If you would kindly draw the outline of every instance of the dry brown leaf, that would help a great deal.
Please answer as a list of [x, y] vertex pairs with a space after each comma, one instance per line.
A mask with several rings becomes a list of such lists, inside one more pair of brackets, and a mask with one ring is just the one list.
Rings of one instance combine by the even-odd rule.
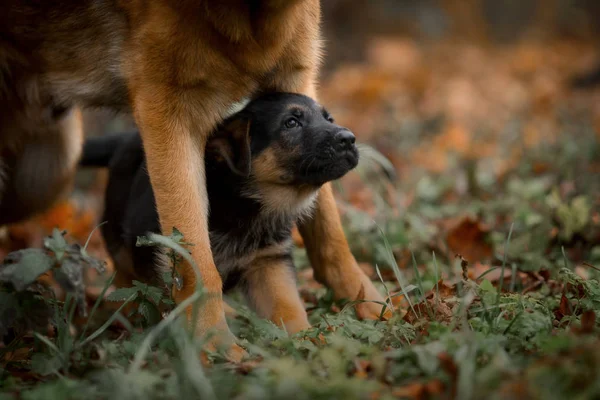
[[402, 293], [402, 295], [394, 296], [395, 293], [390, 293], [392, 297], [391, 296], [392, 305], [393, 305], [395, 309], [405, 309], [410, 306], [406, 298]]
[[435, 379], [424, 383], [419, 382], [396, 388], [392, 389], [392, 395], [397, 398], [403, 399], [420, 400], [420, 399], [437, 398], [444, 392], [444, 383], [437, 379]]
[[256, 359], [244, 361], [233, 365], [235, 371], [243, 375], [247, 375], [260, 365], [262, 359], [258, 358], [260, 359]]
[[457, 295], [457, 290], [456, 285], [450, 285], [445, 283], [443, 279], [440, 279], [438, 282], [426, 296], [427, 299], [431, 299], [439, 293], [439, 298], [443, 300], [447, 298], [454, 297]]
[[567, 297], [563, 294], [561, 297], [560, 303], [558, 308], [554, 311], [554, 314], [557, 320], [560, 321], [566, 316], [568, 316], [572, 315], [572, 307]]
[[458, 377], [458, 367], [455, 362], [453, 358], [450, 354], [444, 352], [438, 355], [438, 359], [440, 363], [441, 368], [448, 374], [450, 378], [451, 390], [450, 398], [456, 398], [457, 385]]
[[[309, 341], [318, 346], [324, 346], [328, 344], [328, 343], [325, 337], [322, 333], [319, 333], [317, 337], [306, 337]], [[335, 331], [335, 327], [331, 326], [328, 326], [327, 330], [330, 331]]]
[[440, 380], [439, 379], [435, 379], [430, 381], [426, 384], [426, 392], [429, 398], [433, 397], [437, 397], [444, 392], [445, 387], [444, 383]]
[[592, 310], [587, 310], [581, 314], [581, 326], [573, 326], [571, 330], [575, 333], [580, 334], [590, 334], [595, 331], [596, 317], [596, 313]]
[[32, 348], [27, 347], [23, 347], [12, 351], [6, 352], [3, 357], [2, 362], [3, 366], [10, 362], [22, 362], [29, 359], [33, 350]]
[[593, 332], [595, 327], [596, 317], [595, 311], [591, 310], [587, 310], [582, 314], [581, 318], [581, 322], [582, 328], [584, 332], [589, 333]]
[[60, 229], [66, 229], [66, 225], [70, 225], [72, 219], [75, 213], [74, 205], [69, 201], [65, 201], [58, 204], [51, 209], [40, 216], [37, 219], [39, 223], [45, 230], [50, 231], [56, 227]]
[[79, 210], [71, 199], [57, 205], [45, 213], [35, 219], [43, 230], [44, 234], [48, 234], [55, 228], [66, 230], [76, 241], [85, 241], [94, 227], [95, 221], [95, 214], [90, 210]]
[[487, 241], [489, 230], [481, 221], [470, 217], [466, 217], [450, 228], [446, 236], [446, 240], [449, 248], [452, 253], [461, 255], [471, 263], [483, 261], [492, 257], [493, 253], [493, 248]]
[[453, 318], [453, 314], [452, 310], [446, 302], [433, 299], [426, 299], [426, 301], [414, 305], [415, 313], [412, 309], [408, 309], [406, 314], [403, 319], [407, 322], [413, 325], [417, 322], [434, 320], [439, 322], [450, 323]]
[[461, 263], [460, 264], [462, 272], [462, 279], [466, 282], [469, 278], [468, 269], [469, 263], [461, 254], [457, 254], [456, 253], [455, 258], [459, 259]]
[[358, 378], [364, 379], [368, 378], [368, 373], [370, 369], [371, 365], [370, 361], [359, 359], [355, 359], [353, 365], [354, 363], [354, 371], [353, 375]]
[[426, 398], [427, 389], [424, 383], [414, 383], [401, 387], [392, 389], [392, 395], [397, 398], [402, 399], [411, 399], [418, 400]]

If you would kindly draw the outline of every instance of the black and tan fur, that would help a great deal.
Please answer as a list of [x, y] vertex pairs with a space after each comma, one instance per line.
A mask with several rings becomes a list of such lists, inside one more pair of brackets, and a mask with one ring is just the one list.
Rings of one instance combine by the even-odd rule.
[[[210, 207], [209, 228], [211, 247], [225, 290], [240, 287], [251, 305], [259, 315], [285, 327], [292, 334], [309, 327], [307, 316], [296, 288], [291, 253], [292, 247], [291, 232], [294, 222], [310, 215], [319, 189], [324, 183], [339, 178], [357, 165], [358, 153], [352, 132], [335, 124], [325, 109], [309, 98], [301, 95], [281, 93], [263, 96], [251, 102], [245, 109], [226, 120], [208, 142], [206, 157], [207, 188]], [[103, 236], [117, 269], [117, 279], [125, 284], [133, 279], [160, 284], [167, 262], [154, 249], [136, 246], [137, 237], [151, 232], [160, 233], [160, 227], [147, 171], [140, 136], [135, 133], [90, 139], [85, 144], [81, 165], [86, 166], [108, 166], [110, 170], [105, 202]]]
[[[221, 331], [215, 338], [231, 344], [235, 341], [225, 321], [222, 298], [222, 283], [213, 259], [208, 236], [208, 209], [204, 165], [205, 146], [211, 131], [227, 116], [233, 104], [261, 93], [274, 91], [302, 93], [314, 98], [321, 47], [319, 28], [321, 8], [317, 0], [3, 0], [0, 15], [0, 157], [4, 184], [0, 185], [0, 210], [21, 219], [50, 205], [68, 188], [80, 148], [78, 135], [71, 133], [62, 125], [78, 117], [68, 110], [80, 106], [105, 106], [117, 111], [132, 112], [141, 134], [161, 225], [167, 233], [176, 225], [194, 246], [192, 256], [199, 267], [204, 286], [211, 294], [200, 310], [196, 332], [200, 334], [215, 328]], [[330, 185], [323, 185], [318, 196], [314, 214], [299, 225], [317, 279], [332, 288], [337, 298], [355, 298], [360, 292], [368, 299], [381, 301], [382, 297], [356, 263], [345, 239]], [[196, 274], [190, 264], [185, 264], [182, 270], [184, 286], [172, 294], [179, 304], [195, 291]], [[377, 319], [382, 307], [374, 303], [362, 303], [357, 308], [359, 316]], [[56, 156], [20, 151], [35, 142]], [[232, 344], [231, 358], [239, 358], [242, 349]], [[26, 189], [38, 184], [33, 197]], [[45, 178], [41, 184], [36, 176]], [[24, 205], [18, 210], [12, 205]]]

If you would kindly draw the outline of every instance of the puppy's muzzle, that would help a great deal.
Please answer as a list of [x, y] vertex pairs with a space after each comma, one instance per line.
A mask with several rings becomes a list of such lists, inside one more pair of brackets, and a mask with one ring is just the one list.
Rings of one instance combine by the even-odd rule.
[[334, 135], [334, 146], [338, 152], [342, 152], [355, 150], [355, 143], [356, 139], [353, 133], [346, 129], [342, 129]]
[[358, 164], [359, 158], [359, 152], [355, 143], [356, 139], [353, 133], [346, 128], [331, 126], [316, 132], [315, 136], [321, 139], [312, 143], [309, 149], [306, 149], [305, 157], [296, 163], [297, 173], [296, 177], [299, 182], [306, 183], [318, 186], [330, 181], [341, 178]]
[[332, 141], [332, 146], [336, 154], [336, 158], [339, 160], [343, 160], [347, 162], [350, 169], [356, 166], [358, 162], [358, 150], [355, 144], [356, 139], [353, 133], [347, 129], [344, 128], [334, 133]]

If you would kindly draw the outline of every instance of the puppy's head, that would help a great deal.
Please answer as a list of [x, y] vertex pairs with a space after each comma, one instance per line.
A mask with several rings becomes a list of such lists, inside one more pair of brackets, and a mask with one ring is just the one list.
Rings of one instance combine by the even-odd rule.
[[252, 176], [256, 182], [267, 184], [317, 188], [327, 182], [340, 178], [357, 165], [359, 156], [354, 135], [347, 129], [336, 124], [326, 110], [312, 99], [303, 95], [286, 93], [275, 93], [262, 96], [249, 103], [246, 108], [225, 121], [208, 143], [208, 151], [218, 151], [220, 156], [235, 173], [244, 176]]

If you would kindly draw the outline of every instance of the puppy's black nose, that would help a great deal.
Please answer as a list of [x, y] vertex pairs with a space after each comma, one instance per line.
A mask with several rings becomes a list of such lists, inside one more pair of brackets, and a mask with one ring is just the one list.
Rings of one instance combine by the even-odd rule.
[[356, 139], [353, 133], [347, 129], [343, 129], [337, 133], [335, 138], [337, 146], [341, 150], [348, 150], [352, 149], [352, 148], [355, 143]]

